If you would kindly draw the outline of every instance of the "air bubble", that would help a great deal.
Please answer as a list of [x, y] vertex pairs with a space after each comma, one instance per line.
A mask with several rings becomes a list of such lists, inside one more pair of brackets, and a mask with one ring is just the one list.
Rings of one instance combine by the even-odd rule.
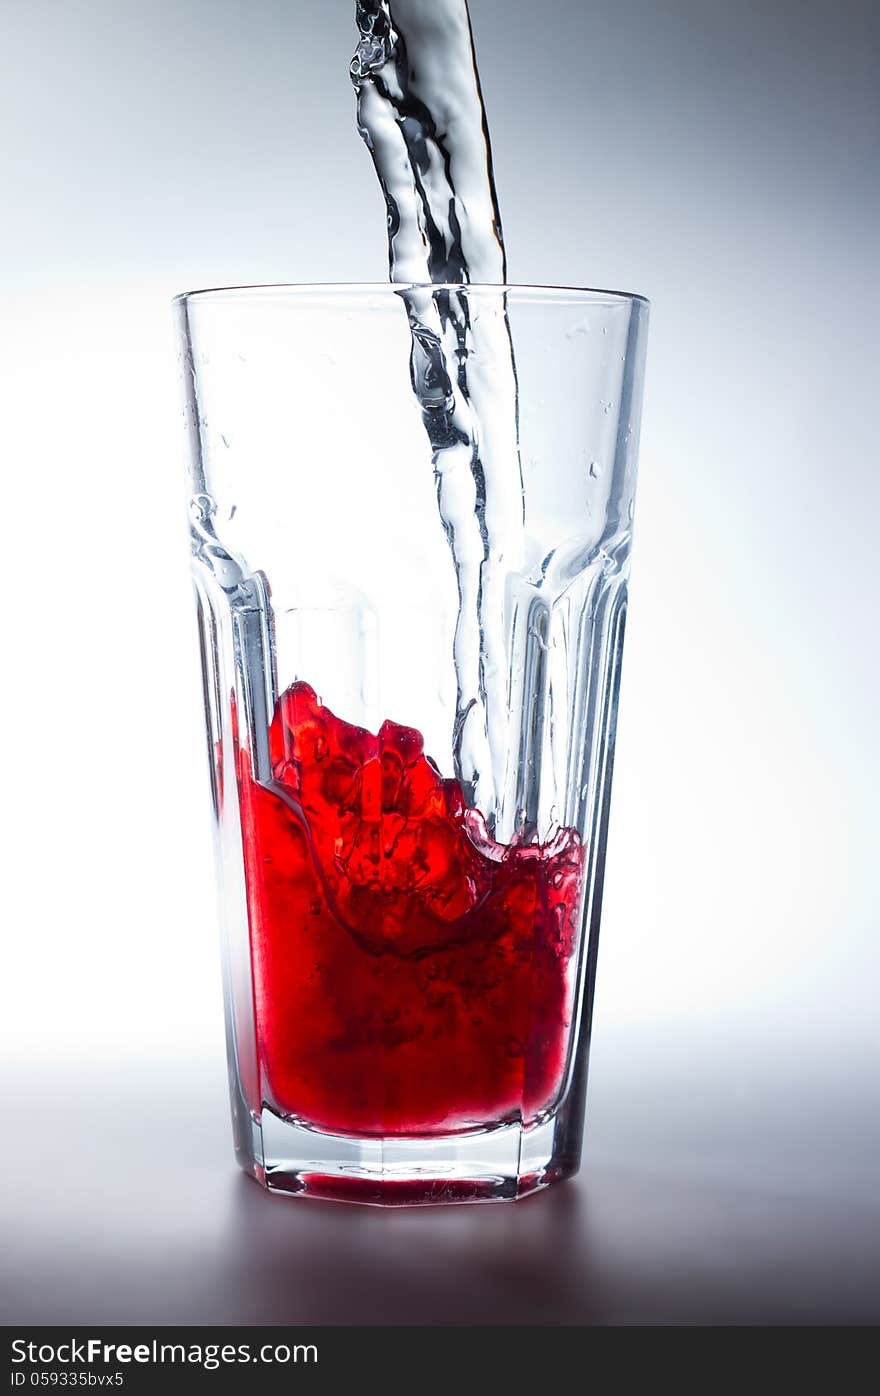
[[217, 506], [214, 497], [207, 493], [200, 493], [193, 496], [190, 503], [190, 513], [194, 523], [203, 523], [215, 513]]

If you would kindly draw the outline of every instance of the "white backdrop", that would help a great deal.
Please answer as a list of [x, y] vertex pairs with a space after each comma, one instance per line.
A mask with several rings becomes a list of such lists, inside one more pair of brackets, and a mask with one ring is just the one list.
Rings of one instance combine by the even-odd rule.
[[[635, 553], [598, 989], [597, 1035], [652, 1031], [702, 1044], [748, 1042], [811, 1054], [876, 1052], [877, 559], [878, 478], [876, 436], [878, 25], [870, 4], [691, 0], [551, 1], [539, 11], [523, 0], [472, 0], [512, 280], [597, 285], [644, 292], [653, 302]], [[3, 216], [0, 440], [4, 464], [4, 968], [0, 1025], [7, 1064], [39, 1051], [62, 1056], [221, 1052], [220, 1002], [206, 769], [184, 528], [180, 427], [169, 298], [197, 285], [293, 280], [379, 280], [385, 273], [383, 210], [368, 158], [356, 134], [347, 67], [355, 34], [350, 0], [154, 0], [3, 2], [0, 50]]]

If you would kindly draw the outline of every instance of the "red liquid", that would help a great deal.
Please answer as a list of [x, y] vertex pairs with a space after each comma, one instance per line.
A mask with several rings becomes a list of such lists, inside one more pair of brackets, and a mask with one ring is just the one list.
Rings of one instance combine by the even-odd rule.
[[465, 807], [459, 783], [440, 777], [415, 730], [384, 722], [377, 737], [333, 716], [306, 683], [295, 683], [279, 699], [269, 735], [274, 787], [254, 783], [247, 751], [240, 753], [240, 789], [263, 1098], [272, 1109], [335, 1133], [406, 1134], [438, 1132], [536, 1115], [554, 1101], [565, 1070], [583, 873], [583, 848], [575, 831], [562, 831], [550, 844], [501, 846], [489, 839], [481, 815]]

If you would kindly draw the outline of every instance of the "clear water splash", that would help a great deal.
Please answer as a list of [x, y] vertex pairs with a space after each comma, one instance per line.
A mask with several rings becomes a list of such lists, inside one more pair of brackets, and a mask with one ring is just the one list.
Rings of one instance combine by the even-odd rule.
[[358, 128], [371, 154], [386, 204], [390, 279], [400, 286], [411, 330], [410, 376], [432, 451], [440, 515], [452, 553], [460, 595], [454, 642], [457, 696], [454, 736], [454, 766], [468, 798], [493, 821], [507, 761], [507, 710], [510, 676], [504, 621], [505, 578], [519, 569], [523, 551], [522, 480], [518, 450], [516, 373], [503, 299], [470, 300], [449, 283], [504, 283], [506, 263], [488, 133], [466, 0], [357, 0], [356, 15], [360, 39], [350, 68], [357, 95]]

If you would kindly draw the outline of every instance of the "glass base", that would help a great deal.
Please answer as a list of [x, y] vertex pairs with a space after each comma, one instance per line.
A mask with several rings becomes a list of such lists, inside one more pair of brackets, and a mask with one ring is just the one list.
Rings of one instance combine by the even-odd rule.
[[566, 1147], [565, 1111], [533, 1127], [513, 1122], [496, 1128], [442, 1136], [363, 1138], [329, 1134], [277, 1116], [264, 1107], [261, 1124], [254, 1127], [254, 1158], [239, 1156], [239, 1163], [270, 1191], [290, 1195], [385, 1206], [404, 1206], [512, 1200], [530, 1195], [578, 1171], [578, 1152]]

